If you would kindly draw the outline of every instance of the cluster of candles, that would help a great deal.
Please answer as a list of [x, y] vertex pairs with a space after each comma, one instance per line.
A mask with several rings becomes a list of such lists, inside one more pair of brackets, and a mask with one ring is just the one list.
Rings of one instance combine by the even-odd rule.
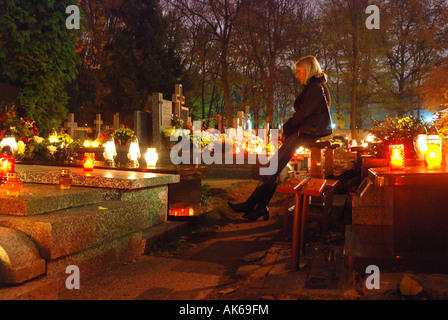
[[10, 131], [7, 131], [0, 145], [1, 150], [0, 157], [0, 184], [5, 185], [6, 189], [7, 196], [12, 197], [17, 197], [19, 194], [21, 189], [22, 183], [20, 179], [20, 175], [17, 173], [15, 173], [15, 159], [13, 153], [17, 147], [17, 143], [14, 137]]
[[[442, 154], [441, 141], [437, 129], [433, 127], [427, 131], [423, 126], [416, 138], [415, 143], [418, 159], [420, 163], [426, 163], [428, 169], [432, 170], [436, 169], [440, 169], [442, 161]], [[400, 144], [400, 145], [389, 145], [390, 155], [390, 170], [403, 170], [405, 167], [405, 156], [404, 145]]]
[[[104, 145], [104, 149], [103, 156], [105, 160], [105, 165], [111, 167], [115, 167], [115, 162], [114, 160], [117, 155], [114, 137], [110, 136]], [[139, 168], [139, 160], [141, 156], [139, 144], [137, 137], [134, 137], [130, 142], [129, 150], [128, 155], [129, 163], [129, 167], [134, 168]], [[145, 157], [148, 169], [155, 167], [158, 160], [158, 155], [155, 148], [148, 148]], [[95, 161], [95, 153], [85, 153], [84, 164], [84, 170], [89, 171], [93, 170]]]
[[0, 181], [2, 185], [5, 184], [6, 191], [7, 197], [18, 197], [22, 186], [22, 182], [18, 173], [15, 173], [15, 159], [14, 159], [11, 147], [9, 145], [5, 145], [2, 149], [0, 156]]

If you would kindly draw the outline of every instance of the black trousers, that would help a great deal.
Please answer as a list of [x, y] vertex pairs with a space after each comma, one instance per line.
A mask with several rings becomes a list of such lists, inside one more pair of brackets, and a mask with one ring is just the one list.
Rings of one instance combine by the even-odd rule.
[[261, 181], [261, 186], [263, 190], [267, 190], [263, 196], [263, 205], [267, 205], [270, 201], [274, 193], [278, 183], [279, 176], [282, 171], [286, 166], [293, 156], [298, 147], [307, 145], [316, 141], [316, 138], [311, 136], [293, 134], [287, 138], [281, 147], [277, 151], [277, 152], [273, 157], [277, 156], [278, 162], [278, 166], [276, 172], [273, 174], [264, 176]]

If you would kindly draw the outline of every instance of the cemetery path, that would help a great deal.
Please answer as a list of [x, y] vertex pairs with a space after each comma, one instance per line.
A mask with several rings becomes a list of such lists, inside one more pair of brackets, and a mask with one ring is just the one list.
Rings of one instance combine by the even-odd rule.
[[[238, 200], [246, 198], [256, 186], [257, 181], [210, 181], [206, 182], [210, 185], [210, 211], [206, 213], [205, 221], [201, 226], [191, 229], [187, 234], [175, 237], [154, 250], [150, 255], [143, 256], [132, 263], [103, 273], [93, 279], [82, 282], [80, 290], [63, 291], [59, 299], [110, 299], [114, 300], [133, 299], [146, 300], [257, 299], [286, 299], [302, 297], [325, 297], [343, 294], [344, 287], [336, 288], [344, 279], [334, 273], [341, 270], [341, 260], [337, 260], [338, 266], [333, 261], [331, 266], [321, 264], [319, 276], [312, 276], [311, 268], [304, 268], [304, 272], [289, 272], [290, 250], [290, 239], [282, 239], [279, 213], [282, 209], [283, 199], [281, 195], [275, 195], [271, 203], [272, 218], [267, 221], [260, 220], [255, 222], [242, 219], [240, 214], [232, 213], [225, 204], [227, 200]], [[341, 246], [330, 245], [315, 249], [308, 259], [326, 260], [329, 254], [341, 253]], [[314, 289], [313, 294], [308, 293], [309, 289]], [[312, 265], [309, 261], [303, 264]], [[318, 267], [315, 263], [315, 272]]]
[[[381, 273], [381, 288], [377, 290], [367, 290], [365, 284], [366, 275], [358, 274], [348, 274], [343, 265], [343, 244], [344, 238], [343, 211], [346, 195], [335, 195], [335, 206], [326, 243], [320, 243], [320, 225], [312, 221], [307, 228], [307, 256], [301, 260], [301, 271], [291, 272], [289, 268], [291, 248], [291, 241], [282, 237], [281, 228], [282, 196], [276, 194], [271, 203], [272, 218], [267, 221], [245, 221], [241, 216], [230, 211], [225, 203], [229, 200], [240, 200], [246, 198], [256, 186], [256, 181], [211, 180], [206, 182], [210, 187], [209, 211], [205, 215], [204, 222], [195, 227], [189, 227], [186, 233], [175, 235], [161, 243], [148, 255], [143, 256], [129, 264], [107, 271], [89, 280], [81, 281], [81, 290], [64, 290], [59, 295], [59, 299], [72, 300], [274, 300], [358, 299], [389, 300], [403, 299], [398, 289], [403, 280], [404, 273]], [[446, 299], [448, 295], [448, 277], [444, 275], [410, 275], [423, 286], [428, 298]]]

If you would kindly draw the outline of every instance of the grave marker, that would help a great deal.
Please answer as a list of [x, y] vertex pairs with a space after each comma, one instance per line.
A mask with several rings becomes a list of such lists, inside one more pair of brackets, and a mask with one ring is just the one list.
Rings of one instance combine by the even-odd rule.
[[67, 128], [67, 133], [72, 139], [74, 136], [74, 132], [77, 127], [78, 127], [78, 123], [74, 122], [74, 113], [68, 113], [68, 121], [66, 122], [64, 122], [64, 127]]
[[118, 130], [120, 127], [120, 119], [119, 114], [118, 112], [113, 115], [113, 129]]
[[140, 150], [146, 150], [148, 146], [147, 135], [147, 113], [143, 111], [135, 111], [134, 114], [134, 131], [137, 137], [139, 142]]
[[175, 92], [172, 96], [172, 100], [173, 108], [172, 112], [180, 119], [181, 119], [181, 113], [182, 107], [185, 103], [185, 97], [183, 96], [182, 89], [182, 85], [180, 84], [176, 84], [175, 87]]
[[101, 114], [96, 114], [96, 120], [94, 120], [94, 124], [96, 125], [96, 134], [95, 132], [96, 138], [98, 138], [101, 132], [101, 127], [103, 123], [103, 121], [101, 119]]
[[163, 93], [153, 93], [151, 97], [150, 103], [152, 112], [152, 129], [153, 147], [159, 150], [163, 149], [162, 135], [161, 131], [165, 129], [171, 128], [172, 102], [163, 99]]

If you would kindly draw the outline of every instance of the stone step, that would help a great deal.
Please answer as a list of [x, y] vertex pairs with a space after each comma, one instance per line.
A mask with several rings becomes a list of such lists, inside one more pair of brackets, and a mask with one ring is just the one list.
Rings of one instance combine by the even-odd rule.
[[61, 210], [50, 213], [25, 217], [0, 215], [0, 225], [23, 232], [31, 237], [37, 244], [41, 258], [52, 260], [81, 251], [120, 237], [141, 231], [149, 226], [149, 214], [147, 205], [141, 202], [123, 201], [105, 201], [93, 205]]
[[52, 185], [32, 184], [24, 183], [19, 197], [15, 198], [7, 197], [6, 194], [5, 186], [0, 187], [0, 215], [27, 216], [37, 215], [69, 208], [78, 207], [98, 203], [103, 201], [103, 195], [100, 189], [73, 187], [68, 190], [60, 190], [59, 186]]

